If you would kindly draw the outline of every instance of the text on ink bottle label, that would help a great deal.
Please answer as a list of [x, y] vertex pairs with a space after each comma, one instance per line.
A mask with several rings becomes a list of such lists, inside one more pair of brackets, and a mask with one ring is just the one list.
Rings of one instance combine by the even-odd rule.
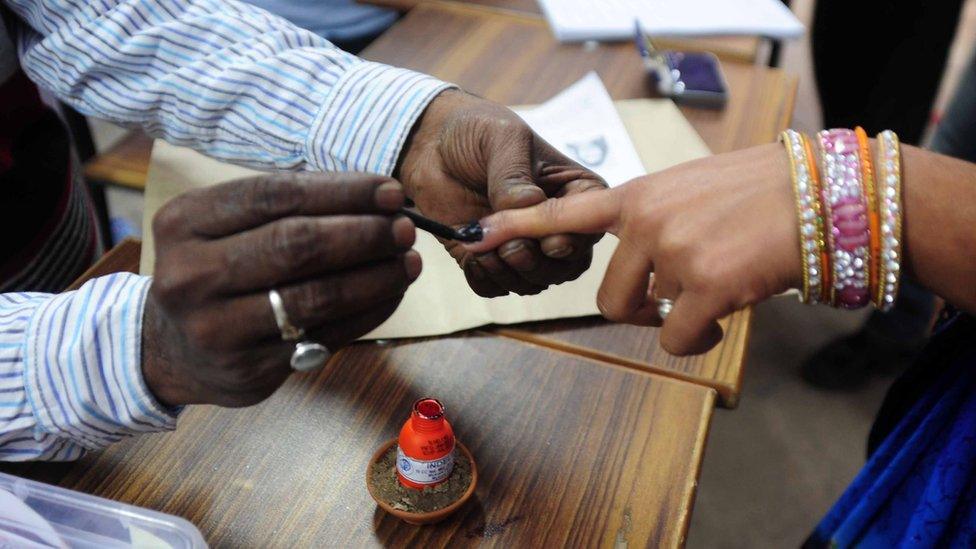
[[401, 475], [409, 480], [419, 484], [431, 484], [440, 482], [447, 478], [453, 470], [454, 462], [454, 452], [452, 451], [440, 459], [432, 460], [418, 460], [405, 455], [399, 446], [397, 452], [397, 470]]

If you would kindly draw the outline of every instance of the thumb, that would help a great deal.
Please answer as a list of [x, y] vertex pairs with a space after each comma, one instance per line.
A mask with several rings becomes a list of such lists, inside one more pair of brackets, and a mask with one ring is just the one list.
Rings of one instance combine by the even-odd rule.
[[529, 208], [499, 211], [481, 220], [484, 235], [482, 241], [464, 244], [465, 248], [473, 252], [481, 252], [491, 250], [506, 242], [518, 238], [541, 238], [549, 235], [570, 233], [583, 234], [598, 234], [606, 232], [616, 226], [620, 214], [622, 193], [617, 189], [607, 189], [570, 195], [563, 198], [553, 198]]
[[533, 161], [534, 133], [523, 124], [512, 123], [503, 125], [491, 138], [487, 166], [487, 196], [493, 211], [498, 211], [531, 206], [547, 200], [546, 193], [536, 183], [533, 174]]

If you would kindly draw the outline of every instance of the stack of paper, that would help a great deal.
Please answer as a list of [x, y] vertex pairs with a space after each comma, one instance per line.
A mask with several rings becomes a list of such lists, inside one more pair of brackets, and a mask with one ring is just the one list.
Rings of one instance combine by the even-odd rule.
[[780, 0], [538, 0], [556, 36], [561, 41], [606, 40], [629, 39], [633, 37], [635, 19], [639, 21], [645, 31], [653, 36], [755, 35], [777, 38], [797, 38], [804, 33], [804, 26]]

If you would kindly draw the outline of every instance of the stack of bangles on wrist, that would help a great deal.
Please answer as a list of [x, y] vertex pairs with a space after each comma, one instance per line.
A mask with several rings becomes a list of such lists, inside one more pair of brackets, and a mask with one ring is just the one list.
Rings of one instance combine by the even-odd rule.
[[812, 304], [821, 303], [851, 309], [865, 306], [871, 302], [885, 312], [892, 307], [897, 295], [901, 255], [902, 208], [901, 203], [901, 161], [898, 137], [889, 130], [878, 134], [873, 159], [871, 145], [865, 131], [859, 127], [854, 130], [836, 129], [820, 131], [814, 139], [793, 130], [786, 130], [779, 136], [788, 154], [797, 210], [803, 274], [802, 302]]

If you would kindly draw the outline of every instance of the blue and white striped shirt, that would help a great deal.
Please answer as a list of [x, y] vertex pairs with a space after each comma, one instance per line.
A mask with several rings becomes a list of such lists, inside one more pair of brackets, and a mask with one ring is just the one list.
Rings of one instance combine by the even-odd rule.
[[[85, 114], [131, 126], [226, 161], [264, 169], [355, 171], [391, 174], [409, 130], [431, 99], [448, 85], [425, 75], [361, 60], [338, 49], [324, 39], [253, 6], [230, 0], [3, 0], [22, 20], [19, 44], [21, 65], [33, 80]], [[97, 449], [132, 434], [175, 428], [176, 417], [157, 403], [141, 377], [141, 320], [150, 279], [127, 273], [94, 279], [77, 291], [56, 295], [29, 293], [0, 294], [0, 460], [75, 459], [87, 449]]]

